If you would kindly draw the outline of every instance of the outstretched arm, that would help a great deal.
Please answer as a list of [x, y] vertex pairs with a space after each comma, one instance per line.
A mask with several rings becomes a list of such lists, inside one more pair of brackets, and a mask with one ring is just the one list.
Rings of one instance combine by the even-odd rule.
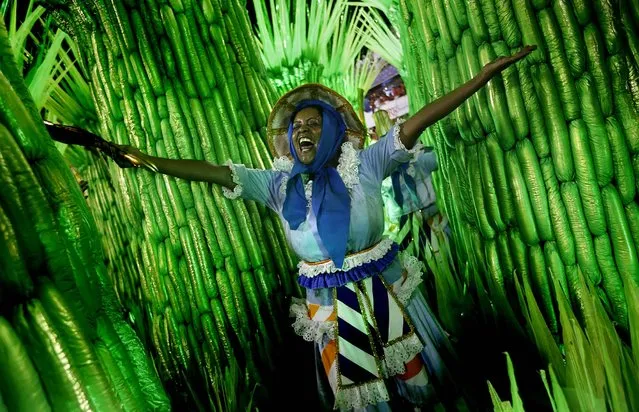
[[93, 149], [98, 149], [110, 157], [121, 167], [143, 167], [149, 170], [192, 181], [204, 181], [219, 184], [232, 190], [235, 188], [230, 168], [226, 166], [217, 166], [207, 162], [196, 160], [175, 160], [150, 156], [131, 146], [125, 145], [118, 145], [107, 141], [95, 134], [83, 129], [74, 126], [55, 124], [44, 121], [50, 136], [55, 140], [67, 144], [78, 145]]
[[507, 57], [501, 57], [483, 67], [480, 73], [467, 82], [451, 92], [432, 102], [427, 105], [410, 118], [401, 126], [400, 135], [400, 139], [406, 148], [412, 149], [425, 129], [443, 118], [459, 107], [462, 103], [485, 85], [495, 76], [511, 65], [520, 60], [536, 49], [536, 46], [527, 46], [514, 55]]
[[175, 177], [192, 181], [201, 181], [213, 183], [223, 187], [222, 194], [231, 200], [239, 198], [258, 202], [274, 210], [278, 210], [280, 195], [280, 186], [282, 173], [275, 170], [246, 168], [242, 165], [226, 166], [218, 166], [205, 161], [197, 160], [176, 160], [151, 156], [143, 153], [131, 146], [119, 146], [126, 154], [130, 166], [144, 167], [150, 170]]
[[[175, 177], [192, 181], [201, 181], [214, 183], [232, 189], [236, 186], [232, 178], [231, 169], [227, 166], [218, 166], [205, 161], [197, 160], [178, 160], [156, 157], [145, 154], [133, 147], [129, 146], [121, 146], [125, 152], [152, 164], [157, 168], [157, 172]], [[134, 166], [138, 167], [144, 165], [132, 159], [129, 159]]]

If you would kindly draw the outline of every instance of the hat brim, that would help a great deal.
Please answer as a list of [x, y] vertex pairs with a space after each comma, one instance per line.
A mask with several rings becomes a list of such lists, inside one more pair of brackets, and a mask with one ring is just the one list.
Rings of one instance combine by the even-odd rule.
[[353, 143], [355, 147], [362, 148], [367, 130], [355, 112], [352, 105], [343, 97], [331, 89], [321, 84], [309, 83], [298, 87], [285, 94], [277, 101], [272, 110], [267, 123], [267, 140], [271, 152], [274, 157], [290, 156], [288, 137], [288, 131], [292, 116], [296, 109], [298, 104], [306, 100], [319, 100], [332, 106], [343, 118], [347, 128], [346, 133], [347, 140]]

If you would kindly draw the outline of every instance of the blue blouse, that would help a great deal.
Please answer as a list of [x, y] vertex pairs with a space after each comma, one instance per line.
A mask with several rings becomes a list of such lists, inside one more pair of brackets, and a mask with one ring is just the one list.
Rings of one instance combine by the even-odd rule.
[[[384, 231], [384, 206], [381, 189], [382, 181], [394, 171], [400, 164], [413, 160], [413, 155], [423, 147], [419, 143], [411, 150], [406, 149], [399, 138], [399, 126], [394, 126], [387, 135], [374, 144], [361, 151], [355, 150], [349, 142], [344, 144], [337, 169], [351, 194], [351, 211], [349, 237], [347, 248], [347, 254], [358, 252], [379, 243]], [[289, 173], [285, 170], [273, 170], [251, 169], [241, 165], [231, 165], [235, 182], [238, 186], [235, 191], [235, 195], [247, 200], [257, 201], [268, 206], [280, 216], [289, 243], [298, 256], [306, 262], [316, 262], [329, 259], [318, 233], [316, 218], [309, 206], [306, 221], [299, 226], [297, 230], [291, 230], [287, 222], [282, 215], [282, 208], [285, 197], [285, 188]], [[422, 155], [421, 160], [429, 172], [436, 169], [437, 160], [433, 151]], [[307, 199], [311, 196], [307, 190]]]

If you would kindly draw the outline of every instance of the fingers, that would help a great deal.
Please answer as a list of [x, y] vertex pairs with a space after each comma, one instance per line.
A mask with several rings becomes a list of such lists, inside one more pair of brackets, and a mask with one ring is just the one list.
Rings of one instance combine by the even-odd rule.
[[118, 149], [122, 151], [123, 153], [139, 157], [143, 156], [143, 154], [140, 150], [133, 146], [129, 145], [117, 145]]
[[498, 73], [502, 71], [508, 67], [521, 60], [531, 53], [537, 49], [537, 45], [525, 45], [521, 50], [514, 54], [510, 56], [500, 56], [498, 57], [490, 63], [489, 63], [483, 68], [483, 72], [487, 73], [491, 76]]
[[507, 59], [511, 64], [523, 59], [524, 58], [537, 49], [537, 45], [528, 45], [524, 47], [518, 52]]
[[116, 145], [120, 151], [117, 158], [114, 158], [120, 167], [135, 167], [137, 168], [142, 167], [152, 171], [157, 172], [158, 170], [157, 166], [148, 158], [148, 156], [135, 147], [128, 145]]
[[128, 145], [116, 145], [117, 147], [123, 151], [127, 152], [131, 152], [132, 151], [136, 149], [132, 146]]
[[519, 52], [515, 55], [519, 56], [524, 57], [531, 53], [537, 49], [537, 46], [535, 45], [527, 45]]

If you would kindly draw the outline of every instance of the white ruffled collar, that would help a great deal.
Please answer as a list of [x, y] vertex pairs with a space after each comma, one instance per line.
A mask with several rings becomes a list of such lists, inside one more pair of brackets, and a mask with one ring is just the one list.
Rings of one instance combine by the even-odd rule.
[[[347, 189], [350, 191], [359, 183], [359, 169], [360, 161], [359, 154], [351, 142], [344, 142], [341, 147], [341, 152], [336, 169], [343, 181]], [[273, 169], [279, 171], [286, 173], [285, 174], [280, 187], [280, 193], [284, 198], [286, 195], [286, 187], [289, 175], [293, 167], [293, 161], [286, 157], [279, 157], [274, 160], [273, 165]], [[312, 189], [312, 181], [308, 181], [305, 186], [305, 191], [307, 200], [310, 204]]]

